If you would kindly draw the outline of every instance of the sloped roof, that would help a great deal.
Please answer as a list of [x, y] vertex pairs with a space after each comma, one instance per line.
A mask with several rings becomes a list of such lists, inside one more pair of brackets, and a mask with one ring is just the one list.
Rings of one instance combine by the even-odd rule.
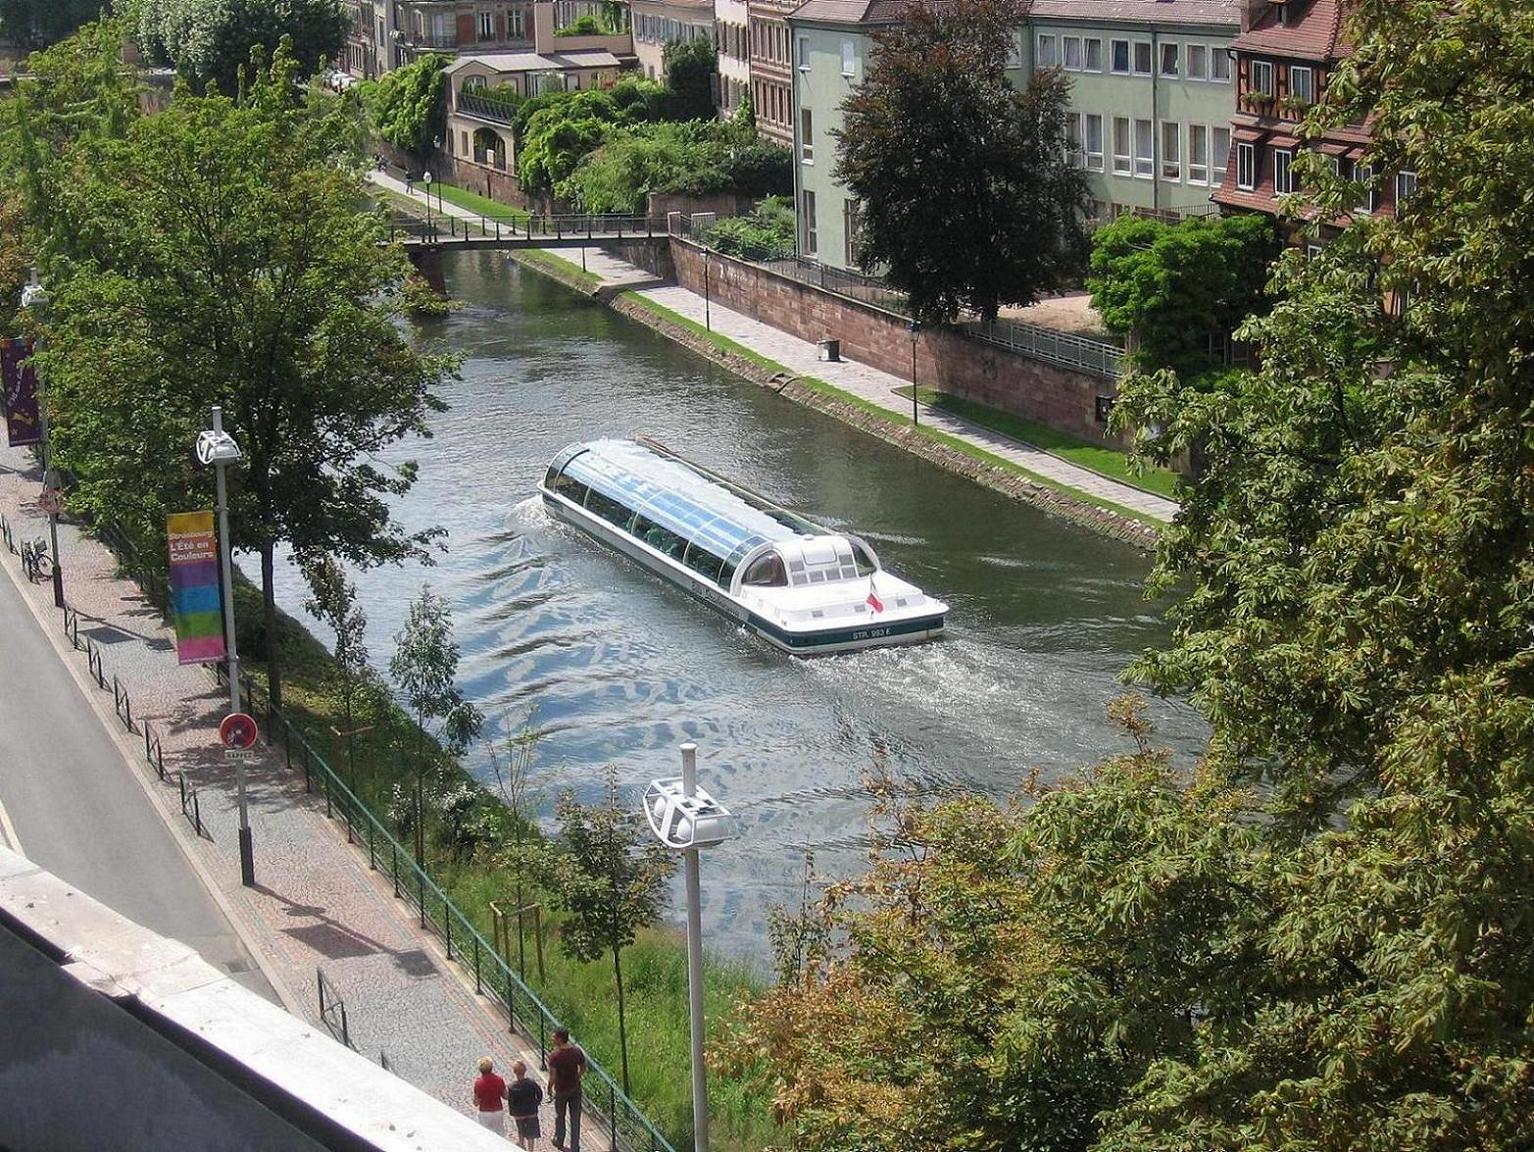
[[483, 65], [501, 74], [620, 67], [620, 60], [609, 51], [585, 50], [566, 53], [539, 54], [528, 52], [486, 54], [460, 57], [443, 71], [452, 74], [471, 64]]
[[1107, 22], [1214, 25], [1240, 26], [1240, 0], [1032, 0], [1029, 11], [1034, 18], [1067, 19], [1084, 23]]
[[790, 14], [790, 20], [806, 22], [870, 26], [885, 25], [899, 22], [913, 5], [922, 3], [931, 8], [940, 9], [947, 6], [947, 0], [808, 0]]
[[1291, 0], [1285, 5], [1284, 22], [1279, 24], [1279, 5], [1270, 4], [1249, 30], [1238, 37], [1233, 46], [1240, 51], [1321, 61], [1336, 59], [1350, 54], [1352, 46], [1345, 42], [1342, 21], [1344, 0]]

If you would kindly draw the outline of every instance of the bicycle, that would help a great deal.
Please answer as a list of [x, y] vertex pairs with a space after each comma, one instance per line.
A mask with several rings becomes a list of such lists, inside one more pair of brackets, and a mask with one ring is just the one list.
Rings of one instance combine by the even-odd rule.
[[46, 540], [40, 537], [31, 542], [23, 542], [21, 548], [21, 559], [24, 575], [33, 582], [42, 582], [52, 578], [53, 562]]

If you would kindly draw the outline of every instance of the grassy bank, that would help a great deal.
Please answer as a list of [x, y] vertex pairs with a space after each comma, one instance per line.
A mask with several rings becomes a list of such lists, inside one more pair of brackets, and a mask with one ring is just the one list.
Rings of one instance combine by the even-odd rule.
[[516, 262], [539, 270], [569, 286], [589, 294], [602, 284], [602, 278], [584, 269], [578, 264], [546, 251], [537, 249], [525, 249], [509, 252], [510, 257]]
[[639, 308], [706, 341], [725, 354], [751, 364], [767, 376], [780, 374], [798, 385], [855, 408], [873, 418], [907, 433], [920, 435], [956, 452], [1019, 477], [1033, 484], [1067, 496], [1081, 503], [1104, 509], [1159, 530], [1164, 526], [1160, 521], [1131, 509], [1097, 497], [1031, 471], [1005, 458], [993, 454], [969, 442], [926, 425], [913, 426], [879, 405], [815, 377], [797, 376], [785, 366], [759, 354], [724, 335], [709, 330], [691, 319], [634, 292], [628, 292], [622, 297]]
[[522, 224], [530, 219], [530, 213], [523, 209], [494, 200], [462, 187], [438, 181], [431, 184], [431, 194], [440, 200], [493, 219], [512, 220]]
[[[426, 848], [428, 870], [463, 912], [492, 940], [491, 900], [508, 910], [516, 907], [515, 844], [539, 835], [535, 828], [518, 827], [505, 803], [473, 781], [466, 771], [431, 741], [421, 745], [414, 725], [376, 680], [354, 701], [350, 758], [347, 751], [342, 688], [329, 653], [297, 620], [282, 615], [276, 639], [284, 669], [284, 711], [358, 796], [408, 845], [412, 836], [396, 817], [408, 803], [418, 762], [427, 765], [427, 794], [448, 795], [473, 785], [468, 815], [452, 820], [427, 803]], [[633, 1099], [679, 1150], [692, 1145], [686, 959], [682, 938], [672, 930], [646, 930], [623, 955]], [[531, 921], [526, 936], [527, 982], [588, 1051], [617, 1078], [620, 1066], [613, 974], [610, 962], [578, 963], [564, 956], [558, 946], [559, 917], [545, 910], [545, 976], [539, 978]], [[709, 1083], [714, 1144], [727, 1152], [759, 1149], [772, 1138], [765, 1102], [716, 1077]], [[242, 652], [259, 688], [264, 688], [264, 662], [269, 640], [263, 633], [258, 589], [241, 581], [236, 597]], [[756, 979], [745, 967], [715, 960], [707, 966], [707, 1016], [716, 1023]], [[525, 877], [525, 902], [545, 900], [537, 877]], [[369, 1022], [361, 1017], [353, 1024], [364, 1035]], [[517, 965], [516, 941], [511, 942], [511, 963]]]

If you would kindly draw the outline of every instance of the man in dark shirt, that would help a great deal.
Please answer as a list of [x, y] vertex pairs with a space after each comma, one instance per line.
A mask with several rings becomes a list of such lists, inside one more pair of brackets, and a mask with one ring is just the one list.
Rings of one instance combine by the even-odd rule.
[[553, 1034], [554, 1045], [546, 1060], [549, 1086], [555, 1109], [554, 1148], [566, 1150], [565, 1138], [567, 1112], [570, 1138], [568, 1152], [580, 1152], [581, 1082], [586, 1070], [587, 1062], [581, 1047], [570, 1042], [568, 1029], [558, 1027]]

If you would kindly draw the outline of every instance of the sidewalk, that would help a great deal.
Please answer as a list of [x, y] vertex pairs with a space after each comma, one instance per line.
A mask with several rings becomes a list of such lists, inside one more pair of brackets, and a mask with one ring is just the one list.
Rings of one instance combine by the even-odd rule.
[[[66, 601], [80, 613], [80, 633], [100, 649], [108, 684], [115, 676], [130, 694], [137, 735], [129, 735], [114, 714], [112, 693], [91, 688], [96, 716], [81, 716], [81, 722], [106, 724], [123, 756], [95, 766], [98, 772], [132, 774], [151, 796], [193, 869], [208, 886], [289, 1011], [320, 1026], [316, 993], [318, 973], [345, 999], [352, 1045], [375, 1062], [385, 1053], [391, 1070], [458, 1111], [472, 1113], [469, 1094], [478, 1058], [489, 1054], [503, 1073], [520, 1056], [537, 1077], [537, 1052], [507, 1031], [504, 1014], [473, 992], [415, 921], [406, 902], [394, 898], [387, 873], [369, 871], [365, 855], [346, 844], [345, 829], [326, 819], [323, 799], [305, 794], [301, 775], [287, 771], [279, 750], [268, 750], [246, 769], [257, 884], [250, 890], [240, 885], [234, 776], [215, 744], [215, 730], [228, 705], [204, 667], [177, 665], [173, 634], [131, 582], [117, 577], [114, 556], [71, 524], [59, 524]], [[46, 518], [36, 506], [41, 475], [28, 450], [0, 448], [0, 507], [19, 540], [47, 536]], [[1, 577], [20, 586], [60, 657], [83, 671], [86, 659], [65, 638], [49, 584], [26, 584], [17, 557], [0, 548]], [[180, 771], [197, 790], [205, 836], [196, 835], [182, 813], [174, 773]], [[162, 783], [143, 758], [143, 721], [162, 742], [168, 780]], [[605, 1149], [598, 1123], [589, 1123], [582, 1146]]]

